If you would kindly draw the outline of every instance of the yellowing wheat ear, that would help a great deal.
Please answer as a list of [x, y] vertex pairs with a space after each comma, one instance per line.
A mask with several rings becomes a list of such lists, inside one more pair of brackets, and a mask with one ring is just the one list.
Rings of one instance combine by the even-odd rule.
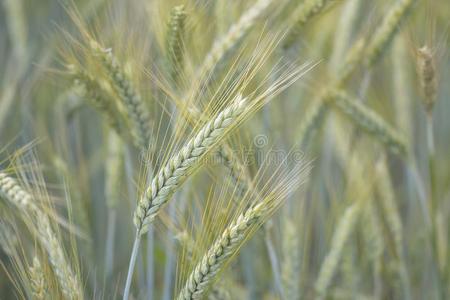
[[437, 90], [437, 78], [435, 61], [434, 56], [432, 51], [427, 45], [417, 50], [417, 65], [421, 86], [423, 97], [423, 103], [426, 111], [428, 115], [431, 115], [436, 100]]

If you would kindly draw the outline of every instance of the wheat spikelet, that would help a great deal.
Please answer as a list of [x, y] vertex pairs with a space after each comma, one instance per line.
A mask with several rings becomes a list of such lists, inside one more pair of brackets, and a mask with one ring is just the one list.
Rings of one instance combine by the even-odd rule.
[[190, 171], [197, 167], [202, 158], [210, 151], [212, 147], [226, 135], [231, 126], [235, 125], [246, 111], [246, 99], [239, 95], [235, 100], [233, 104], [218, 114], [216, 118], [206, 123], [192, 139], [174, 156], [169, 161], [158, 173], [153, 179], [149, 188], [147, 189], [139, 202], [134, 215], [134, 222], [137, 228], [139, 235], [145, 233], [150, 222], [151, 223], [163, 204], [167, 202], [180, 184], [181, 184]]
[[372, 134], [391, 149], [395, 153], [401, 154], [403, 155], [408, 154], [408, 148], [404, 137], [400, 134], [388, 124], [377, 114], [363, 105], [352, 99], [345, 93], [341, 91], [337, 91], [331, 99], [331, 103], [360, 127], [366, 131]]
[[40, 262], [38, 257], [34, 256], [32, 265], [29, 269], [29, 274], [32, 291], [34, 299], [40, 300], [44, 300], [47, 296], [48, 298], [47, 292], [48, 288], [45, 279], [43, 270]]
[[19, 185], [16, 180], [4, 173], [0, 171], [0, 195], [9, 201], [25, 214], [29, 214], [34, 217], [35, 224], [37, 229], [39, 241], [46, 250], [54, 272], [58, 280], [61, 290], [66, 297], [70, 299], [82, 299], [82, 290], [77, 278], [72, 271], [57, 237], [53, 230], [48, 217], [36, 204], [32, 196]]
[[424, 46], [417, 50], [417, 65], [423, 96], [423, 103], [426, 111], [428, 115], [431, 115], [436, 100], [437, 90], [437, 80], [436, 67], [433, 52], [428, 46]]
[[100, 60], [106, 70], [113, 87], [116, 89], [132, 123], [132, 132], [136, 145], [142, 149], [152, 148], [154, 145], [152, 138], [151, 123], [150, 117], [147, 109], [139, 93], [134, 86], [132, 82], [120, 65], [117, 59], [113, 54], [111, 49], [104, 49], [95, 41], [91, 40], [90, 45], [93, 52]]
[[168, 23], [167, 36], [167, 47], [166, 45], [167, 58], [169, 66], [170, 76], [175, 83], [183, 69], [184, 55], [183, 42], [185, 27], [185, 22], [186, 14], [183, 5], [174, 7], [171, 11], [170, 18]]
[[302, 29], [307, 22], [313, 17], [321, 13], [328, 3], [332, 1], [328, 0], [304, 0], [298, 7], [294, 12], [292, 18], [294, 24], [290, 30], [283, 44], [284, 48], [289, 48], [297, 39], [300, 34]]
[[416, 0], [398, 0], [392, 7], [388, 12], [386, 17], [383, 20], [381, 24], [376, 31], [371, 39], [370, 43], [368, 44], [365, 56], [365, 62], [368, 67], [373, 66], [381, 57], [383, 53], [388, 47], [393, 38], [397, 32], [402, 22], [407, 16], [412, 7]]

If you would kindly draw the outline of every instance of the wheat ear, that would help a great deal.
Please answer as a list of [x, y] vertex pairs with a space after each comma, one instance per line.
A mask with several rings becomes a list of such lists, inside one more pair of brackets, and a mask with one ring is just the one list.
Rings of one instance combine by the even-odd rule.
[[297, 39], [300, 34], [302, 29], [307, 22], [313, 17], [321, 13], [326, 6], [332, 0], [304, 0], [298, 7], [294, 12], [292, 17], [294, 25], [290, 29], [286, 38], [283, 45], [285, 49], [290, 47]]
[[381, 118], [380, 116], [357, 101], [353, 100], [349, 95], [341, 91], [336, 91], [331, 98], [330, 102], [362, 129], [378, 138], [381, 142], [388, 146], [394, 153], [403, 154], [401, 155], [409, 154], [407, 143], [404, 137]]
[[39, 300], [43, 300], [47, 298], [48, 297], [47, 292], [48, 288], [45, 279], [43, 270], [40, 262], [38, 257], [34, 256], [32, 265], [29, 269], [29, 274], [33, 298]]
[[256, 22], [256, 21], [266, 9], [274, 0], [258, 0], [258, 2], [249, 8], [240, 18], [237, 23], [233, 24], [225, 35], [214, 41], [212, 48], [208, 54], [197, 72], [197, 76], [199, 77], [209, 73], [225, 55], [251, 28]]
[[0, 194], [19, 209], [33, 216], [37, 230], [39, 240], [47, 253], [54, 272], [58, 280], [62, 292], [68, 299], [82, 299], [82, 290], [77, 278], [72, 271], [66, 258], [62, 247], [56, 235], [53, 230], [48, 217], [37, 205], [33, 197], [18, 184], [16, 180], [10, 177], [4, 173], [0, 171]]
[[185, 21], [186, 15], [183, 4], [175, 7], [171, 10], [170, 17], [168, 24], [167, 35], [166, 42], [167, 40], [166, 50], [167, 54], [168, 66], [170, 74], [171, 79], [175, 82], [178, 80], [179, 76], [183, 69], [184, 55], [184, 46], [183, 42], [185, 31]]
[[339, 24], [335, 34], [334, 39], [332, 55], [330, 60], [330, 64], [332, 72], [336, 72], [341, 66], [343, 58], [347, 56], [345, 54], [350, 43], [351, 43], [352, 37], [357, 27], [358, 16], [362, 6], [363, 0], [347, 0], [347, 1], [342, 8], [341, 15], [339, 18]]
[[249, 173], [247, 168], [238, 156], [234, 153], [232, 148], [227, 144], [223, 144], [219, 149], [216, 154], [221, 160], [224, 165], [229, 171], [232, 180], [236, 187], [235, 189], [237, 197], [242, 196], [249, 190], [253, 190], [253, 184]]
[[235, 254], [239, 247], [249, 234], [259, 226], [266, 215], [270, 210], [266, 203], [261, 202], [243, 213], [227, 227], [220, 237], [216, 240], [191, 273], [184, 286], [176, 299], [180, 300], [201, 299], [212, 281], [225, 264], [228, 258]]
[[112, 100], [105, 97], [105, 93], [98, 81], [93, 78], [87, 73], [81, 70], [77, 70], [74, 65], [69, 66], [69, 70], [71, 74], [75, 81], [74, 83], [79, 89], [81, 96], [91, 103], [98, 111], [104, 115], [107, 121], [109, 126], [119, 134], [122, 132], [122, 127], [119, 120], [119, 114], [117, 108]]
[[174, 156], [169, 161], [156, 175], [140, 200], [137, 206], [134, 216], [134, 221], [139, 235], [145, 233], [150, 222], [151, 223], [163, 205], [169, 200], [171, 196], [186, 177], [190, 171], [197, 167], [202, 158], [227, 134], [229, 129], [239, 121], [246, 110], [246, 99], [239, 95], [236, 98], [233, 104], [221, 112], [213, 119], [205, 124], [193, 138]]
[[426, 111], [429, 116], [432, 116], [432, 111], [436, 101], [437, 89], [437, 84], [436, 67], [433, 52], [427, 45], [417, 50], [417, 65], [423, 96], [423, 103]]
[[403, 228], [399, 211], [398, 210], [389, 172], [387, 168], [387, 162], [384, 156], [377, 164], [376, 168], [378, 173], [377, 189], [381, 200], [381, 206], [389, 228], [393, 236], [395, 250], [399, 263], [399, 275], [403, 290], [406, 299], [411, 299], [410, 293], [411, 289], [409, 277], [405, 258], [404, 254], [405, 250], [404, 249]]
[[283, 255], [282, 276], [284, 291], [284, 295], [286, 299], [296, 300], [300, 299], [300, 245], [300, 236], [295, 225], [295, 222], [288, 217], [284, 222], [283, 231]]
[[368, 67], [373, 66], [380, 58], [385, 50], [387, 49], [398, 30], [402, 22], [407, 16], [412, 7], [416, 0], [398, 0], [389, 11], [378, 28], [367, 47], [365, 58], [365, 62]]
[[321, 97], [312, 103], [305, 114], [305, 116], [299, 126], [297, 138], [297, 142], [299, 146], [305, 146], [309, 145], [310, 140], [314, 134], [316, 130], [320, 127], [326, 115], [328, 108], [325, 102]]
[[139, 93], [134, 86], [131, 79], [127, 75], [120, 65], [117, 59], [113, 54], [111, 49], [103, 49], [96, 41], [91, 41], [90, 44], [92, 50], [99, 59], [106, 70], [113, 87], [116, 89], [125, 108], [131, 121], [132, 127], [132, 133], [135, 140], [135, 144], [142, 149], [152, 148], [154, 145], [152, 138], [151, 123], [150, 117], [147, 109]]

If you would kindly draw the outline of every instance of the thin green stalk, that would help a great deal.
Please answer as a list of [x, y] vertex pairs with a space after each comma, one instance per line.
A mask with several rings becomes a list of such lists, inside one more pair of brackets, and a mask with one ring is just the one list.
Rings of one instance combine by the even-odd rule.
[[124, 290], [123, 299], [124, 300], [128, 300], [129, 298], [130, 293], [130, 289], [136, 261], [138, 253], [141, 236], [140, 234], [136, 233], [135, 239], [133, 245], [132, 253], [131, 254], [128, 272]]

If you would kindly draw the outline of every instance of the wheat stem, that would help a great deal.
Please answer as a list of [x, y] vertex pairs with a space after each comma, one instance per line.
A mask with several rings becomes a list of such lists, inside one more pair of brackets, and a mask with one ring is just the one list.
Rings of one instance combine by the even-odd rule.
[[124, 290], [123, 300], [128, 300], [129, 298], [131, 284], [135, 265], [138, 253], [141, 236], [140, 234], [136, 233], [136, 236], [134, 241], [131, 255], [130, 260], [128, 272]]

